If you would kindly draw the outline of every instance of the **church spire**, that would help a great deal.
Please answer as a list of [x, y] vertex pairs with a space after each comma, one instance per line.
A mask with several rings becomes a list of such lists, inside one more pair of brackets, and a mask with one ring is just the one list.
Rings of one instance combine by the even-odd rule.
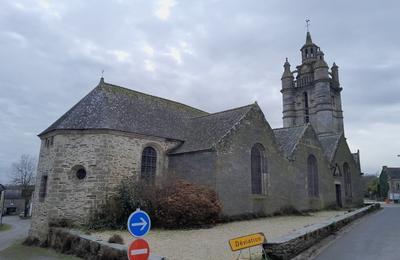
[[310, 23], [310, 19], [307, 18], [305, 21], [306, 23], [307, 33], [306, 37], [306, 41], [305, 45], [311, 45], [313, 44], [311, 36], [309, 29]]
[[306, 41], [304, 45], [303, 45], [301, 49], [302, 57], [302, 61], [315, 60], [317, 56], [317, 52], [320, 51], [319, 47], [314, 43], [312, 41], [311, 35], [309, 31], [307, 31], [306, 37]]
[[310, 32], [308, 31], [307, 30], [306, 41], [305, 45], [313, 45], [313, 44]]

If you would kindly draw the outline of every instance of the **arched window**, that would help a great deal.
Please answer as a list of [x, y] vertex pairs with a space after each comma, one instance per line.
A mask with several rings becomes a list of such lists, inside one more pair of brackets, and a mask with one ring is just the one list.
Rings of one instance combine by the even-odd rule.
[[346, 197], [352, 197], [352, 190], [351, 179], [351, 175], [350, 168], [347, 162], [346, 161], [343, 165], [344, 180], [345, 186], [345, 193]]
[[47, 194], [47, 186], [48, 176], [46, 175], [42, 175], [40, 184], [39, 195], [39, 200], [40, 202], [44, 202], [45, 198]]
[[267, 163], [266, 162], [265, 155], [265, 151], [264, 147], [260, 144], [256, 144], [252, 147], [251, 152], [251, 188], [252, 194], [263, 194], [264, 189], [262, 188], [266, 186]]
[[319, 189], [318, 174], [318, 170], [317, 161], [314, 155], [309, 155], [307, 162], [307, 168], [308, 172], [307, 176], [308, 180], [308, 192], [310, 197], [318, 197], [319, 195]]
[[157, 153], [155, 149], [151, 147], [145, 147], [142, 153], [141, 164], [141, 178], [151, 184], [154, 184], [155, 180], [156, 170], [157, 157]]
[[309, 122], [309, 111], [308, 96], [307, 92], [305, 92], [303, 93], [304, 107], [304, 111], [305, 113], [304, 118], [304, 122], [307, 123]]

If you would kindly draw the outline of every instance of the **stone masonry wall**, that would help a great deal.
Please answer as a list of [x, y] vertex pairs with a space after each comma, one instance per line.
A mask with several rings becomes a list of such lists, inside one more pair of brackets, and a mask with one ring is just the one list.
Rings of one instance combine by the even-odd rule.
[[[153, 146], [157, 152], [157, 175], [156, 180], [160, 179], [168, 166], [167, 150], [177, 145], [177, 143], [158, 138], [150, 138], [109, 131], [88, 131], [82, 132], [74, 131], [55, 133], [53, 143], [50, 147], [45, 147], [45, 137], [43, 137], [39, 161], [33, 208], [33, 217], [30, 235], [41, 238], [47, 233], [48, 223], [53, 220], [65, 218], [71, 220], [76, 224], [85, 224], [92, 209], [96, 208], [105, 202], [106, 197], [115, 192], [116, 188], [124, 177], [139, 178], [141, 157], [142, 150], [147, 146]], [[47, 194], [43, 202], [39, 201], [40, 180], [43, 174], [48, 175]], [[74, 169], [78, 165], [83, 166], [87, 173], [85, 178], [81, 180], [76, 177]]]
[[[283, 207], [288, 205], [290, 201], [289, 197], [290, 189], [287, 181], [292, 175], [288, 162], [281, 153], [276, 142], [272, 131], [260, 110], [254, 108], [246, 116], [223, 140], [217, 147], [217, 177], [216, 182], [218, 194], [223, 206], [223, 214], [228, 215], [238, 215], [252, 213], [258, 213], [271, 214]], [[267, 166], [267, 175], [263, 184], [264, 194], [257, 195], [251, 194], [251, 148], [257, 143], [262, 144], [265, 149], [265, 154]]]
[[215, 190], [216, 190], [216, 151], [200, 151], [198, 152], [188, 153], [173, 155], [169, 155], [169, 168], [168, 172], [170, 176], [185, 179], [185, 180], [207, 186]]
[[[291, 180], [293, 187], [291, 190], [291, 201], [295, 208], [299, 210], [320, 209], [335, 204], [334, 181], [330, 171], [329, 162], [326, 157], [313, 130], [309, 127], [308, 127], [303, 137], [297, 145], [290, 161], [296, 177]], [[317, 160], [319, 191], [319, 196], [315, 198], [308, 196], [308, 166], [307, 161], [310, 154], [315, 156]]]
[[[342, 200], [343, 206], [347, 207], [358, 206], [363, 203], [363, 196], [364, 196], [362, 188], [363, 186], [361, 182], [362, 178], [361, 173], [356, 163], [344, 138], [341, 138], [338, 145], [337, 151], [334, 157], [333, 161], [333, 165], [337, 164], [340, 169], [342, 176], [335, 176], [335, 182], [341, 185]], [[352, 194], [351, 198], [345, 196], [345, 187], [343, 166], [346, 161], [349, 165], [351, 175], [352, 189]]]

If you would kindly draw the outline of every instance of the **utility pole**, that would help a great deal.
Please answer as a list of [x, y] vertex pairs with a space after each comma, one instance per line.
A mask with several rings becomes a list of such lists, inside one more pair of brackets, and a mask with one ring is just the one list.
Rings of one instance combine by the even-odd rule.
[[2, 219], [4, 212], [3, 214], [4, 208], [5, 192], [5, 188], [4, 186], [0, 184], [0, 204], [1, 208], [0, 221], [0, 225], [2, 225]]

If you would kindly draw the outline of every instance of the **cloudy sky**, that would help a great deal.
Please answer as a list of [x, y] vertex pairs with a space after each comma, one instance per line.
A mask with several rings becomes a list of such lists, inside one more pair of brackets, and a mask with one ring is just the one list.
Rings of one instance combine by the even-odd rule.
[[340, 68], [346, 135], [352, 150], [360, 149], [363, 172], [373, 174], [379, 172], [382, 165], [400, 165], [400, 126], [400, 49], [399, 18], [400, 1], [344, 1], [220, 0], [137, 0], [101, 1], [97, 0], [39, 1], [0, 0], [0, 182], [6, 182], [11, 163], [24, 154], [39, 155], [39, 134], [98, 84], [103, 69], [105, 81], [140, 91], [182, 102], [207, 111], [213, 112], [247, 104], [257, 101], [262, 108], [272, 128], [281, 126], [281, 106], [280, 81], [284, 59], [288, 57], [293, 67], [300, 62], [300, 48], [306, 39], [305, 17], [312, 19], [310, 29], [313, 39], [325, 53], [329, 66], [335, 61]]

